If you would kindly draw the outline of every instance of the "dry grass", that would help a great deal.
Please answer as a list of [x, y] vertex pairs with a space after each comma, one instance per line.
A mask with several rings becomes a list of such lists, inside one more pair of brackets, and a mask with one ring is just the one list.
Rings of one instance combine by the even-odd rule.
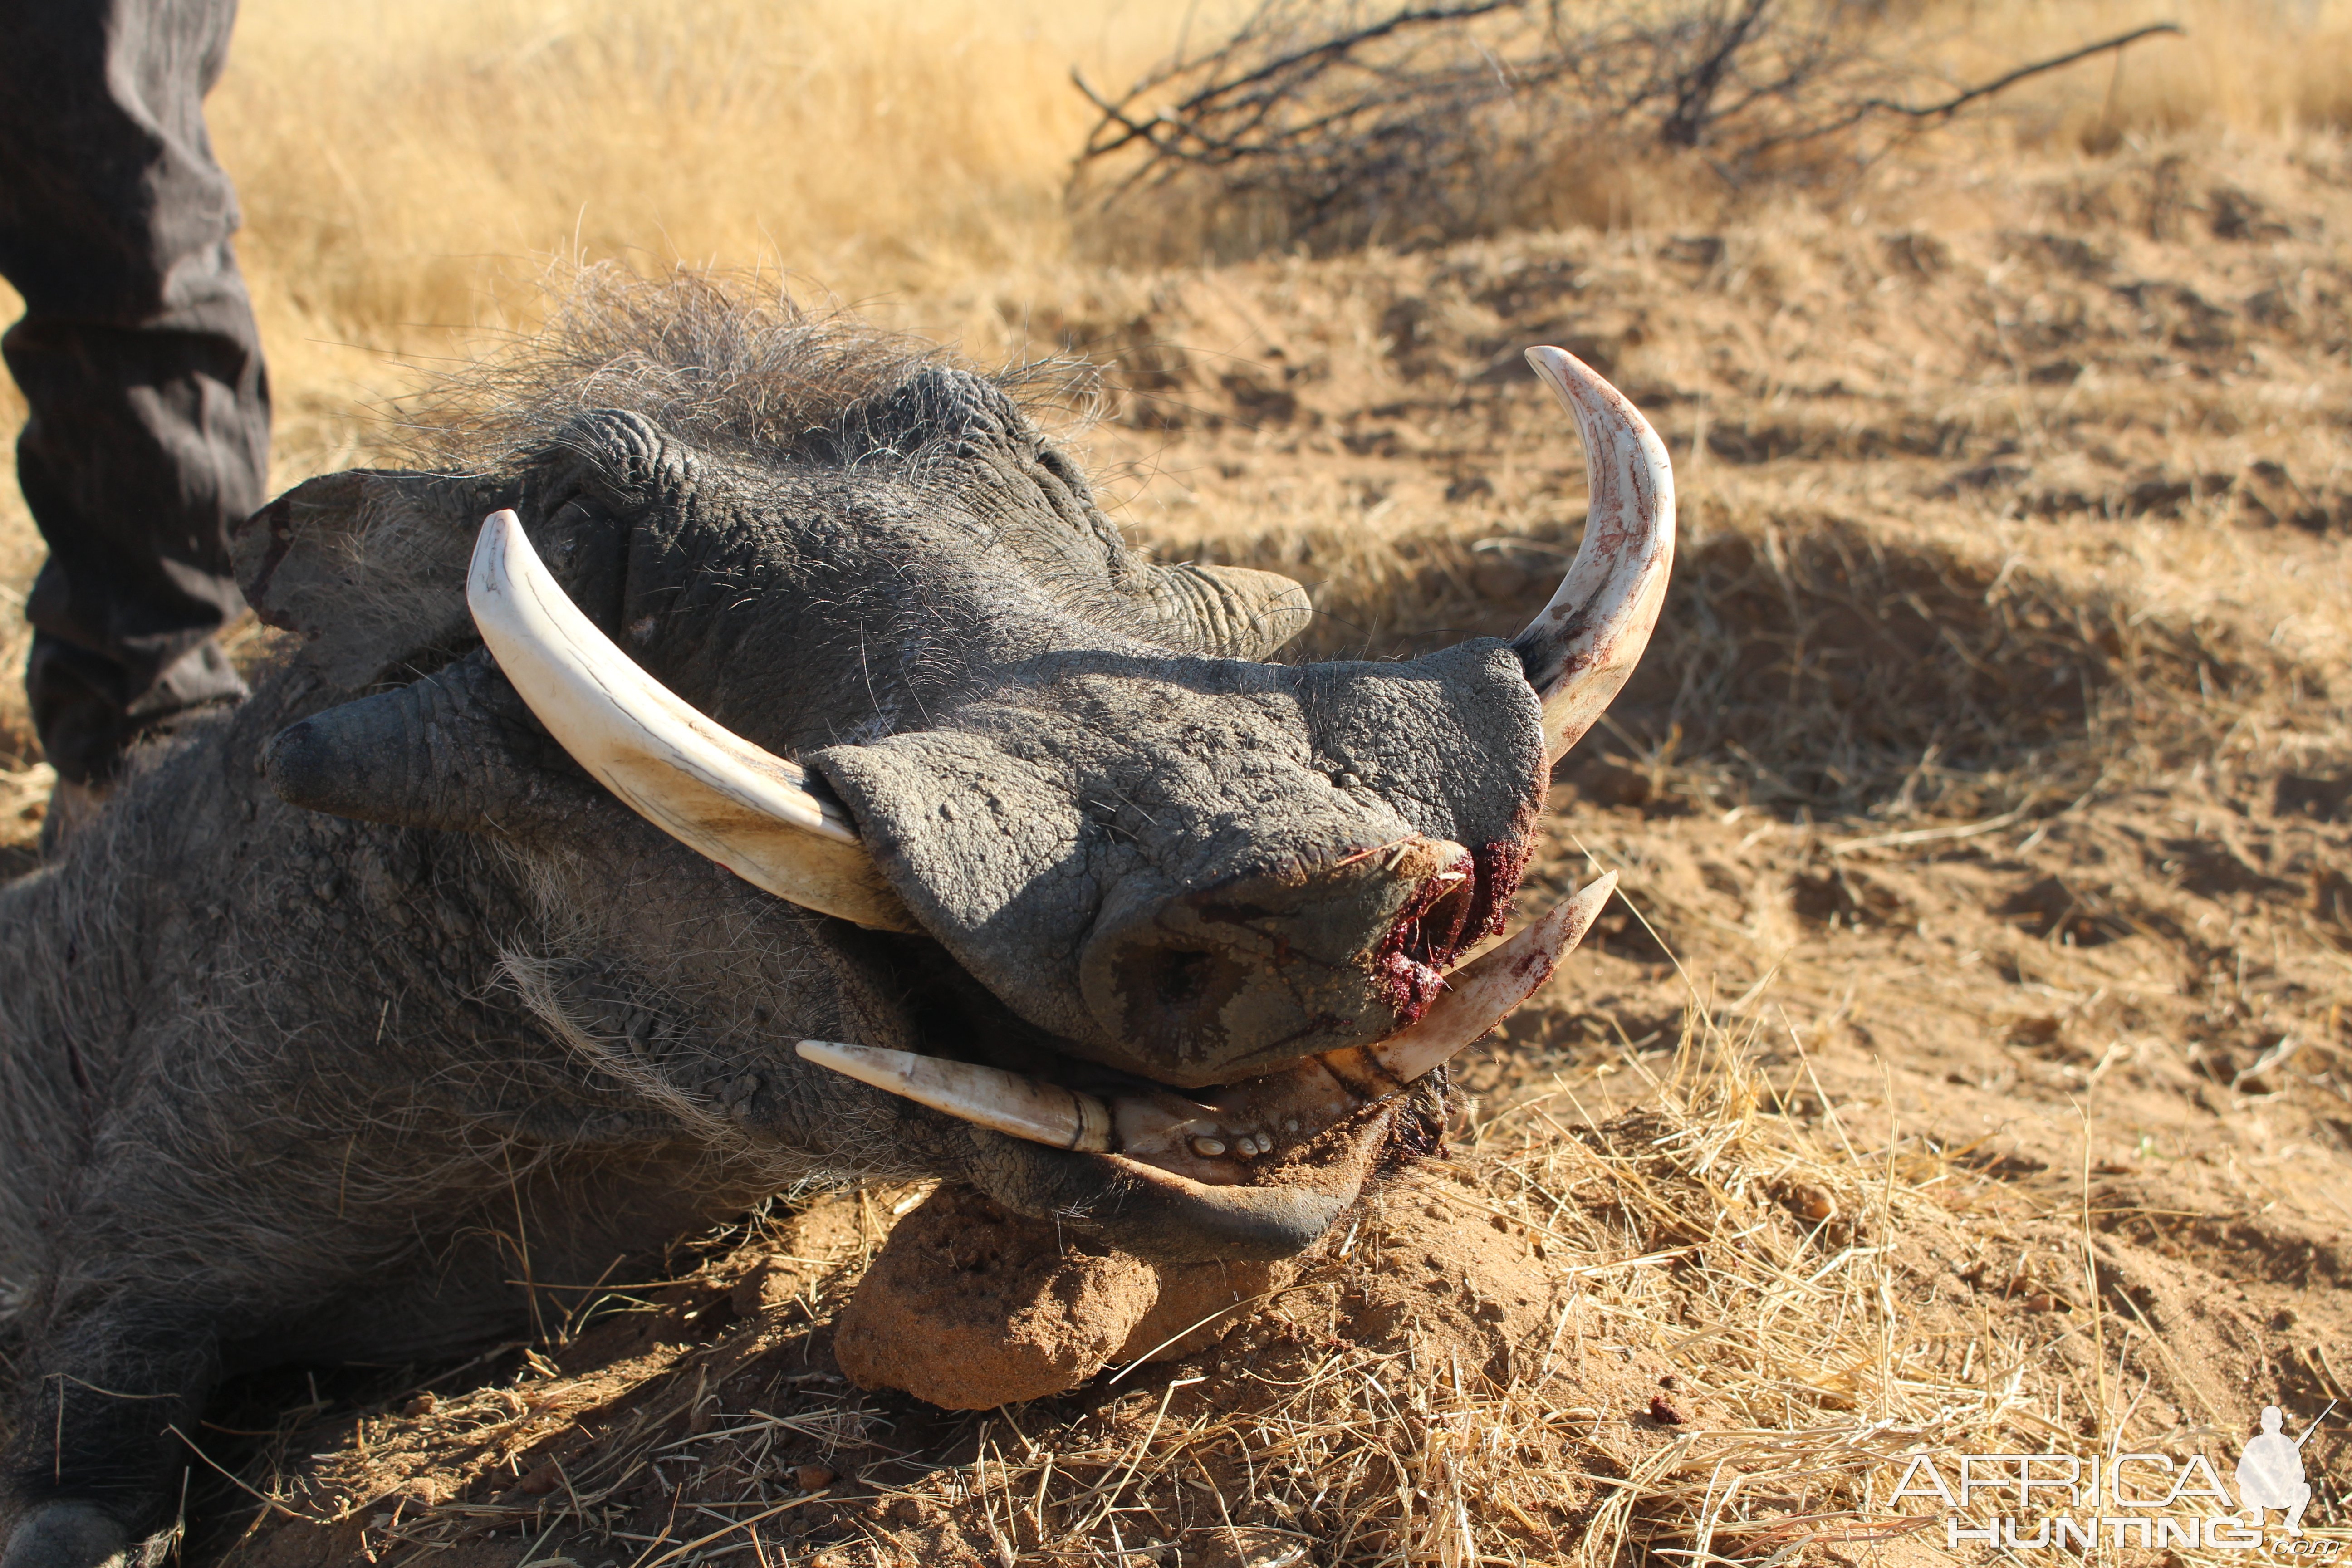
[[[1908, 1454], [2201, 1451], [2225, 1471], [2235, 1428], [2145, 1327], [2148, 1283], [2089, 1231], [2087, 1171], [2072, 1201], [2028, 1215], [1914, 1130], [1801, 1123], [1788, 1110], [1823, 1092], [1802, 1055], [1775, 1080], [1755, 1050], [1770, 1012], [1694, 1002], [1679, 1046], [1619, 1054], [1615, 1079], [1523, 1082], [1488, 1098], [1452, 1158], [1389, 1192], [1310, 1272], [1207, 1353], [1012, 1410], [952, 1417], [844, 1387], [828, 1370], [824, 1326], [855, 1288], [881, 1233], [920, 1191], [833, 1200], [763, 1223], [656, 1295], [614, 1292], [494, 1386], [420, 1406], [406, 1390], [317, 1428], [298, 1410], [258, 1468], [256, 1552], [363, 1552], [372, 1562], [424, 1563], [452, 1549], [667, 1564], [738, 1551], [820, 1563], [1096, 1561], [1380, 1563], [1783, 1562], [1862, 1545], [1941, 1545], [1942, 1518], [1887, 1500]], [[1376, 1331], [1345, 1310], [1429, 1249], [1430, 1292]], [[1517, 1281], [1542, 1289], [1541, 1311], [1507, 1321], [1479, 1298]], [[771, 1303], [747, 1322], [720, 1303]]]
[[[1198, 42], [1243, 3], [1164, 8], [1100, 0], [881, 0], [852, 7], [729, 0], [686, 7], [588, 0], [362, 0], [323, 8], [293, 0], [256, 0], [243, 8], [230, 69], [208, 110], [219, 153], [236, 179], [247, 219], [243, 247], [281, 401], [280, 479], [347, 465], [370, 448], [366, 406], [410, 381], [404, 364], [464, 351], [471, 328], [529, 325], [547, 258], [768, 268], [922, 329], [966, 340], [983, 360], [1025, 345], [1021, 296], [1043, 298], [1105, 237], [1075, 226], [1061, 193], [1091, 111], [1066, 80], [1074, 66], [1099, 83], [1127, 81], [1188, 36]], [[2283, 134], [2352, 124], [2352, 6], [2336, 0], [1914, 0], [1899, 7], [1890, 48], [1959, 80], [2160, 15], [2183, 20], [2191, 36], [2029, 85], [1929, 153], [1980, 158], [1990, 149], [2042, 154], [2110, 151], [2134, 134]], [[1559, 171], [1559, 210], [1601, 222], [1683, 225], [1715, 202], [1705, 181], [1613, 157]], [[1156, 249], [1181, 254], [1181, 236], [1160, 236]]]
[[[230, 69], [208, 111], [220, 154], [236, 178], [247, 221], [242, 245], [280, 399], [279, 481], [352, 464], [375, 449], [367, 412], [436, 357], [465, 353], [474, 330], [530, 325], [548, 258], [769, 268], [994, 358], [1030, 348], [1029, 306], [1055, 293], [1103, 238], [1075, 226], [1061, 193], [1091, 111], [1066, 81], [1073, 66], [1100, 82], [1129, 80], [1187, 36], [1197, 40], [1240, 10], [1240, 0], [1166, 11], [1099, 0], [1031, 0], [1007, 6], [953, 0], [888, 0], [846, 8], [733, 0], [689, 7], [552, 0], [362, 0], [330, 7], [261, 0], [244, 7]], [[2149, 43], [2124, 60], [2033, 83], [1935, 153], [2107, 151], [2130, 135], [2178, 132], [2273, 134], [2352, 123], [2352, 10], [2340, 0], [2170, 0], [2192, 41]], [[1913, 0], [1901, 24], [1901, 47], [1958, 79], [2147, 17], [2148, 8], [2115, 0]], [[1713, 202], [1705, 182], [1615, 158], [1562, 171], [1559, 210], [1603, 222], [1683, 224]], [[21, 584], [37, 555], [13, 489], [0, 503], [0, 585]], [[0, 420], [16, 414], [13, 388], [0, 388]], [[1181, 254], [1181, 236], [1160, 236], [1154, 247]]]
[[2188, 31], [2183, 41], [2159, 42], [2094, 66], [2080, 79], [2044, 83], [2000, 109], [2025, 150], [2075, 148], [2092, 153], [2111, 151], [2126, 138], [2184, 132], [2292, 134], [2300, 130], [2352, 128], [2352, 79], [2345, 69], [2352, 47], [2352, 10], [2336, 0], [2181, 0], [2161, 5], [2134, 4], [2129, 0], [1913, 0], [1906, 6], [1925, 49], [1955, 80], [1989, 80], [2010, 60], [2059, 52], [2071, 41], [2111, 36], [2152, 20], [2178, 20]]
[[[2352, 741], [2339, 674], [2352, 648], [2343, 232], [2352, 218], [2352, 6], [2336, 0], [1914, 0], [1890, 8], [1907, 47], [1956, 79], [2168, 14], [2192, 36], [2032, 85], [1972, 123], [1911, 146], [1825, 205], [1619, 161], [1562, 174], [1589, 226], [1413, 256], [1121, 268], [1060, 200], [1086, 111], [1065, 72], [1124, 81], [1171, 46], [1181, 12], [1064, 1], [887, 0], [854, 7], [248, 1], [213, 123], [248, 212], [244, 246], [282, 400], [279, 480], [364, 459], [389, 446], [368, 411], [486, 333], [534, 325], [547, 257], [765, 267], [992, 360], [1076, 349], [1125, 386], [1084, 440], [1137, 533], [1161, 549], [1294, 571], [1325, 612], [1306, 647], [1319, 657], [1512, 629], [1576, 535], [1582, 480], [1552, 418], [1507, 372], [1524, 341], [1568, 342], [1653, 410], [1680, 467], [1687, 535], [1675, 599], [1640, 681], [1563, 788], [1546, 875], [1595, 855], [1619, 868], [1706, 994], [1696, 998], [1661, 945], [1619, 917], [1472, 1084], [1435, 1232], [1399, 1207], [1367, 1222], [1394, 1250], [1333, 1261], [1225, 1351], [993, 1418], [946, 1419], [824, 1379], [823, 1330], [879, 1238], [892, 1195], [829, 1200], [530, 1353], [445, 1379], [436, 1411], [398, 1399], [307, 1411], [240, 1473], [278, 1499], [239, 1552], [426, 1563], [462, 1540], [495, 1562], [668, 1564], [742, 1549], [751, 1514], [790, 1562], [952, 1561], [944, 1531], [984, 1561], [1084, 1562], [1157, 1538], [1269, 1563], [1307, 1535], [1323, 1561], [1791, 1563], [1924, 1548], [1883, 1500], [1902, 1450], [2147, 1443], [2227, 1458], [2262, 1388], [2335, 1396], [2352, 1046], [2337, 1001], [2352, 960]], [[1456, 1368], [1496, 1336], [1464, 1300], [1387, 1335], [1347, 1332], [1346, 1299], [1433, 1235], [1485, 1226], [1556, 1310], [1497, 1380]], [[29, 835], [39, 792], [12, 681], [0, 698], [1, 839]], [[0, 490], [0, 595], [18, 595], [37, 555], [12, 487]], [[1643, 1426], [1635, 1383], [1673, 1370], [1696, 1419]], [[800, 1501], [801, 1462], [843, 1469], [828, 1499]], [[757, 1312], [702, 1315], [750, 1286]]]

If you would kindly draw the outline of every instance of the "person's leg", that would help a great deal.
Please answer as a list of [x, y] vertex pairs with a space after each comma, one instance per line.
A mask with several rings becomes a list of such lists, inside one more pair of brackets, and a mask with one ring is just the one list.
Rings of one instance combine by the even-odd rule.
[[228, 568], [226, 531], [266, 499], [269, 401], [257, 335], [228, 239], [238, 222], [233, 189], [212, 156], [201, 104], [226, 59], [236, 0], [0, 0], [0, 270], [26, 299], [26, 311], [0, 343], [31, 412], [18, 443], [18, 480], [50, 551], [26, 607], [37, 635], [26, 678], [37, 731], [63, 780], [104, 786], [131, 741], [191, 710], [241, 698], [245, 689], [212, 636], [242, 604]]

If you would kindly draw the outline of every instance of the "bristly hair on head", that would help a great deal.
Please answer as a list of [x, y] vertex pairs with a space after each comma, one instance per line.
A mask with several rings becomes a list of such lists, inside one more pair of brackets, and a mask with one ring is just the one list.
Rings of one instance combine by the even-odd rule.
[[[592, 408], [637, 413], [679, 438], [711, 448], [778, 455], [839, 443], [850, 411], [923, 371], [953, 363], [952, 353], [929, 342], [875, 327], [843, 308], [805, 309], [771, 275], [676, 268], [651, 277], [606, 262], [549, 271], [540, 285], [548, 305], [538, 329], [507, 334], [471, 363], [437, 374], [389, 410], [393, 425], [405, 433], [406, 460], [437, 472], [489, 474], [544, 449], [568, 422]], [[1066, 357], [1000, 368], [992, 377], [1022, 403], [1087, 413], [1094, 398], [1092, 367]]]

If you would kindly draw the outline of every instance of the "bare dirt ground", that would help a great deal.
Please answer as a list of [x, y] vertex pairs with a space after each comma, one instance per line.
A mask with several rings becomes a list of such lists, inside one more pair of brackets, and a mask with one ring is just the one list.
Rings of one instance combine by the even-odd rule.
[[[2341, 142], [2177, 142], [1963, 180], [1854, 224], [1790, 213], [1718, 230], [1517, 237], [1433, 253], [1079, 278], [961, 301], [1105, 364], [1112, 390], [1083, 439], [1139, 535], [1163, 550], [1291, 571], [1324, 610], [1303, 654], [1391, 653], [1518, 625], [1574, 546], [1583, 485], [1574, 437], [1517, 363], [1523, 345], [1560, 342], [1602, 368], [1656, 421], [1678, 464], [1685, 532], [1675, 593], [1635, 686], [1558, 777], [1542, 886], [1619, 868], [1626, 900], [1555, 983], [1467, 1066], [1447, 1157], [1402, 1175], [1301, 1277], [1189, 1358], [1109, 1373], [1060, 1399], [955, 1417], [845, 1384], [830, 1357], [831, 1323], [909, 1192], [824, 1196], [680, 1252], [677, 1275], [551, 1305], [548, 1335], [472, 1366], [253, 1384], [215, 1418], [188, 1560], [257, 1564], [1177, 1563], [1601, 1561], [1617, 1552], [1769, 1563], [1946, 1556], [1939, 1519], [1886, 1498], [1906, 1451], [2202, 1451], [2225, 1476], [2265, 1403], [2300, 1427], [2351, 1388], [2352, 1150], [2352, 738], [2347, 721], [2352, 161]], [[2305, 1524], [2344, 1530], [2352, 1458], [2334, 1419], [2304, 1449], [2319, 1492]]]

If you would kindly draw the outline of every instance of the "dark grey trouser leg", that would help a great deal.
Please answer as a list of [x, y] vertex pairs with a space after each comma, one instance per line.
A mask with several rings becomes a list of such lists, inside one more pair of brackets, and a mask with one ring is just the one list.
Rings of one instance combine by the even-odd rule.
[[212, 156], [201, 101], [225, 64], [236, 0], [0, 0], [0, 270], [26, 299], [26, 312], [0, 342], [31, 413], [18, 443], [19, 483], [50, 550], [26, 606], [37, 635], [26, 677], [35, 723], [51, 762], [67, 780], [105, 780], [130, 739], [192, 709], [240, 697], [245, 689], [211, 636], [242, 605], [228, 565], [226, 530], [266, 499], [269, 401], [257, 333], [228, 239], [239, 221], [232, 185]]
[[181, 1498], [180, 1477], [199, 1412], [218, 1374], [217, 1352], [204, 1321], [183, 1304], [118, 1301], [90, 1312], [57, 1333], [39, 1324], [19, 1371], [22, 1383], [14, 1401], [16, 1425], [0, 1456], [0, 1568], [100, 1568], [132, 1542], [146, 1540], [171, 1526]]

